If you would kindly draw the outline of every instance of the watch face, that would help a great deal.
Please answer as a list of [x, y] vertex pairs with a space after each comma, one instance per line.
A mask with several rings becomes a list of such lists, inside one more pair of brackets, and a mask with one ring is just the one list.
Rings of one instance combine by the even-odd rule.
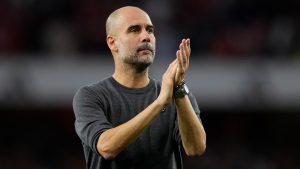
[[186, 94], [189, 94], [189, 90], [187, 86], [187, 85], [182, 86], [184, 87]]
[[188, 85], [183, 84], [185, 85], [183, 85], [175, 91], [175, 98], [180, 98], [184, 97], [184, 96], [189, 94], [189, 90], [187, 86]]

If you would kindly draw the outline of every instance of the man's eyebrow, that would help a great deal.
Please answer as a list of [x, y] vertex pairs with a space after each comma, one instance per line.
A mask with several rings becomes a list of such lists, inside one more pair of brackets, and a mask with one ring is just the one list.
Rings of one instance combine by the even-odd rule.
[[140, 27], [140, 25], [138, 24], [134, 25], [129, 25], [128, 29], [129, 28], [136, 27]]
[[136, 25], [132, 25], [128, 26], [127, 31], [130, 31], [130, 29], [135, 28], [140, 28], [141, 26], [137, 24]]
[[149, 28], [154, 28], [154, 25], [149, 24], [145, 26], [148, 28], [151, 27]]
[[143, 25], [139, 24], [135, 24], [133, 25], [129, 25], [126, 31], [129, 32], [131, 32], [133, 28], [134, 29], [141, 30], [143, 26], [144, 27], [145, 25], [145, 29], [154, 29], [154, 26], [151, 24], [147, 24]]
[[[127, 28], [136, 27], [143, 27], [143, 25], [139, 24], [133, 24], [135, 25], [131, 25]], [[154, 28], [155, 27], [151, 24], [146, 24], [145, 27], [150, 27]]]

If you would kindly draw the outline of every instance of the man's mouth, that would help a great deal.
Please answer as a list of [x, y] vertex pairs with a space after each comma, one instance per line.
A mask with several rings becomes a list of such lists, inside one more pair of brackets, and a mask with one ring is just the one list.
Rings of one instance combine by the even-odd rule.
[[141, 49], [143, 50], [138, 50], [138, 52], [147, 53], [153, 53], [151, 49]]
[[154, 54], [153, 53], [153, 49], [148, 45], [144, 45], [140, 47], [137, 49], [137, 52], [150, 53]]

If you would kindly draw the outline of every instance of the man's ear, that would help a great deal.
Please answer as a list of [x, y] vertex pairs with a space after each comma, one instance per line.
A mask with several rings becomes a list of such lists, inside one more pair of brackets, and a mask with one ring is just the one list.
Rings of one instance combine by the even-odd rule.
[[117, 48], [115, 42], [116, 44], [115, 37], [111, 36], [107, 36], [106, 40], [107, 44], [111, 51], [117, 51]]

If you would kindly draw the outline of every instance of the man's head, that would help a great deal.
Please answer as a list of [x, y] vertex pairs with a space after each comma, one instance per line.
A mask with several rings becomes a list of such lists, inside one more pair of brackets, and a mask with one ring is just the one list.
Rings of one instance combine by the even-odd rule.
[[139, 8], [130, 6], [120, 8], [113, 12], [108, 18], [106, 24], [107, 43], [114, 57], [115, 64], [123, 63], [134, 67], [140, 70], [146, 69], [153, 61], [155, 54], [155, 42], [154, 29], [152, 23], [148, 14]]

